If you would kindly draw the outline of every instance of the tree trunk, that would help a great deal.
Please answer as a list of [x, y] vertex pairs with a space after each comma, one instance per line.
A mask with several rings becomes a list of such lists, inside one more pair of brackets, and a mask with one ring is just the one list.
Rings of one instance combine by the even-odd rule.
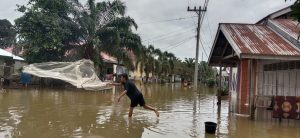
[[145, 72], [146, 76], [146, 78], [145, 82], [148, 83], [149, 76], [149, 72]]
[[93, 47], [93, 43], [88, 43], [85, 47], [84, 57], [85, 59], [89, 59], [93, 61], [94, 60], [93, 57], [95, 53], [93, 52], [95, 52]]

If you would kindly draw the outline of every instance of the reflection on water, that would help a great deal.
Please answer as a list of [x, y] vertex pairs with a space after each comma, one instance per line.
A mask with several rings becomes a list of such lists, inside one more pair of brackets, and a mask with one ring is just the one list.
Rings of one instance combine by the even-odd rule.
[[[122, 87], [115, 88], [114, 90], [102, 92], [90, 92], [63, 90], [51, 90], [47, 89], [41, 90], [30, 89], [18, 90], [8, 90], [4, 93], [0, 93], [0, 137], [74, 137], [79, 138], [83, 137], [100, 138], [136, 138], [143, 137], [147, 138], [200, 137], [211, 138], [218, 137], [223, 138], [232, 137], [236, 138], [257, 137], [275, 137], [282, 136], [291, 138], [300, 136], [300, 123], [293, 120], [286, 123], [281, 123], [270, 118], [270, 113], [263, 112], [258, 114], [259, 118], [265, 118], [254, 121], [250, 121], [246, 118], [233, 115], [228, 112], [228, 100], [222, 100], [222, 108], [218, 108], [216, 104], [215, 90], [201, 87], [198, 92], [193, 92], [191, 88], [181, 87], [180, 84], [167, 84], [163, 85], [153, 85], [139, 86], [144, 95], [146, 102], [151, 105], [158, 108], [160, 112], [160, 116], [158, 119], [153, 112], [144, 109], [140, 107], [134, 109], [133, 117], [131, 119], [127, 117], [130, 102], [128, 98], [123, 98], [121, 103], [117, 103], [116, 98]], [[218, 123], [217, 135], [205, 134], [205, 129], [204, 122], [209, 121]]]

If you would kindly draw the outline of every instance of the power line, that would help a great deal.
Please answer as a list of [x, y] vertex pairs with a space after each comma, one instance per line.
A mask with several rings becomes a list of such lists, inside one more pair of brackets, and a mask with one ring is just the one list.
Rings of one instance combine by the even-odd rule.
[[208, 55], [206, 51], [205, 50], [204, 46], [202, 42], [201, 37], [199, 38], [200, 40], [200, 42], [202, 46], [202, 48], [207, 58], [208, 58]]
[[156, 21], [150, 22], [140, 23], [139, 25], [149, 24], [156, 23], [161, 23], [166, 22], [177, 21], [182, 20], [189, 19], [197, 17], [198, 16], [192, 16], [190, 17], [181, 17], [173, 19], [169, 19]]
[[[201, 25], [202, 25], [204, 18], [205, 17], [207, 18], [208, 28], [209, 28], [211, 40], [214, 39], [212, 37], [211, 28], [209, 23], [208, 16], [206, 16], [205, 15], [206, 12], [205, 11], [202, 15], [203, 20], [201, 21]], [[200, 39], [200, 42], [202, 46], [202, 48], [207, 58], [208, 58], [208, 55], [206, 51], [205, 50], [203, 43], [201, 39], [201, 35], [199, 39]], [[209, 0], [205, 0], [204, 7], [207, 7], [208, 5]], [[209, 50], [210, 49], [212, 48], [208, 46]]]
[[177, 44], [181, 42], [182, 41], [183, 41], [192, 37], [196, 37], [193, 35], [191, 35], [193, 36], [185, 37], [182, 39], [177, 39], [179, 40], [171, 43], [170, 42], [170, 46], [169, 47]]
[[166, 51], [170, 51], [176, 48], [189, 41], [191, 38], [178, 44], [173, 46], [173, 47], [170, 48], [165, 50]]
[[211, 38], [211, 41], [213, 41], [212, 31], [211, 30], [210, 23], [208, 17], [209, 16], [206, 16], [209, 30]]
[[[206, 12], [202, 12], [201, 17], [202, 20], [203, 19], [202, 21], [201, 19], [200, 28], [201, 27], [204, 19]], [[205, 0], [204, 7], [205, 9], [208, 5], [209, 0]]]
[[183, 44], [191, 39], [195, 37], [196, 36], [190, 36], [192, 37], [188, 37], [188, 38], [176, 43], [176, 44], [168, 46], [166, 50], [164, 51], [167, 51], [175, 48]]
[[165, 48], [167, 50], [172, 48], [173, 47], [178, 45], [179, 44], [180, 44], [185, 41], [189, 40], [194, 37], [195, 37], [194, 34], [193, 36], [187, 37], [184, 39], [171, 44]]
[[200, 23], [200, 27], [202, 27], [202, 25], [205, 15], [206, 12], [203, 12], [201, 15], [201, 19], [202, 19]]
[[171, 38], [174, 38], [174, 36], [179, 35], [176, 37], [181, 37], [182, 34], [185, 34], [190, 32], [196, 28], [191, 28], [193, 29], [190, 29], [184, 32], [180, 33], [178, 33], [170, 35], [166, 35], [165, 37], [161, 37], [161, 38], [150, 41], [148, 42], [156, 42]]
[[207, 7], [209, 2], [209, 0], [205, 0], [204, 7]]
[[[188, 4], [189, 7], [190, 4], [190, 0], [187, 0]], [[194, 16], [189, 12], [188, 12], [191, 17]], [[193, 20], [195, 19], [192, 20], [195, 25], [196, 25], [196, 22]]]
[[[178, 30], [171, 32], [170, 32], [156, 36], [142, 41], [142, 42], [146, 41], [150, 41], [153, 40], [151, 41], [156, 40], [162, 38], [162, 37], [171, 35], [180, 33], [179, 30], [184, 30], [182, 29], [178, 29]], [[190, 28], [189, 31], [192, 29], [196, 29], [194, 28], [188, 27]]]
[[176, 34], [180, 33], [178, 31], [185, 29], [189, 29], [189, 31], [192, 29], [193, 30], [196, 28], [190, 28], [192, 27], [190, 26], [186, 27], [188, 28], [183, 28], [170, 32], [166, 33], [156, 36], [153, 37], [145, 40], [142, 40], [142, 42], [148, 41], [152, 40], [151, 41], [159, 39], [163, 37], [175, 34]]

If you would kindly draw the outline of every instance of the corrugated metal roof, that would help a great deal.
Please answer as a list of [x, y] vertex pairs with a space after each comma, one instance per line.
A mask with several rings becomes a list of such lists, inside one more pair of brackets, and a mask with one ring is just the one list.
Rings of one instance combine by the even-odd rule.
[[300, 23], [291, 19], [277, 19], [275, 20], [268, 20], [272, 23], [277, 27], [282, 30], [289, 35], [295, 39], [298, 39], [299, 34], [300, 30], [300, 26], [297, 24]]
[[15, 60], [23, 61], [25, 60], [21, 57], [14, 55], [13, 56], [14, 61]]
[[0, 49], [0, 56], [12, 57], [13, 54], [6, 51], [2, 49]]
[[241, 54], [252, 55], [277, 56], [300, 56], [300, 50], [290, 43], [285, 40], [271, 29], [269, 27], [262, 25], [240, 24], [221, 24], [220, 28], [223, 33], [228, 41], [240, 57]]
[[24, 59], [18, 56], [12, 54], [12, 53], [5, 51], [7, 50], [0, 49], [0, 56], [12, 57], [14, 60], [19, 60], [23, 61]]
[[117, 62], [117, 58], [113, 57], [108, 54], [104, 52], [100, 52], [100, 54], [102, 58], [105, 62], [114, 63], [116, 64]]

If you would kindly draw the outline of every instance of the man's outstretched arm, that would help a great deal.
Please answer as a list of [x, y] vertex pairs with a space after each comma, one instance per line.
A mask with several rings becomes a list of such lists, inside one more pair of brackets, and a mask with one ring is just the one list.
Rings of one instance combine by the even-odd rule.
[[127, 92], [127, 90], [124, 90], [120, 95], [118, 98], [118, 102], [120, 102], [120, 100]]
[[110, 82], [112, 83], [107, 83], [107, 85], [122, 85], [122, 83], [118, 83]]

